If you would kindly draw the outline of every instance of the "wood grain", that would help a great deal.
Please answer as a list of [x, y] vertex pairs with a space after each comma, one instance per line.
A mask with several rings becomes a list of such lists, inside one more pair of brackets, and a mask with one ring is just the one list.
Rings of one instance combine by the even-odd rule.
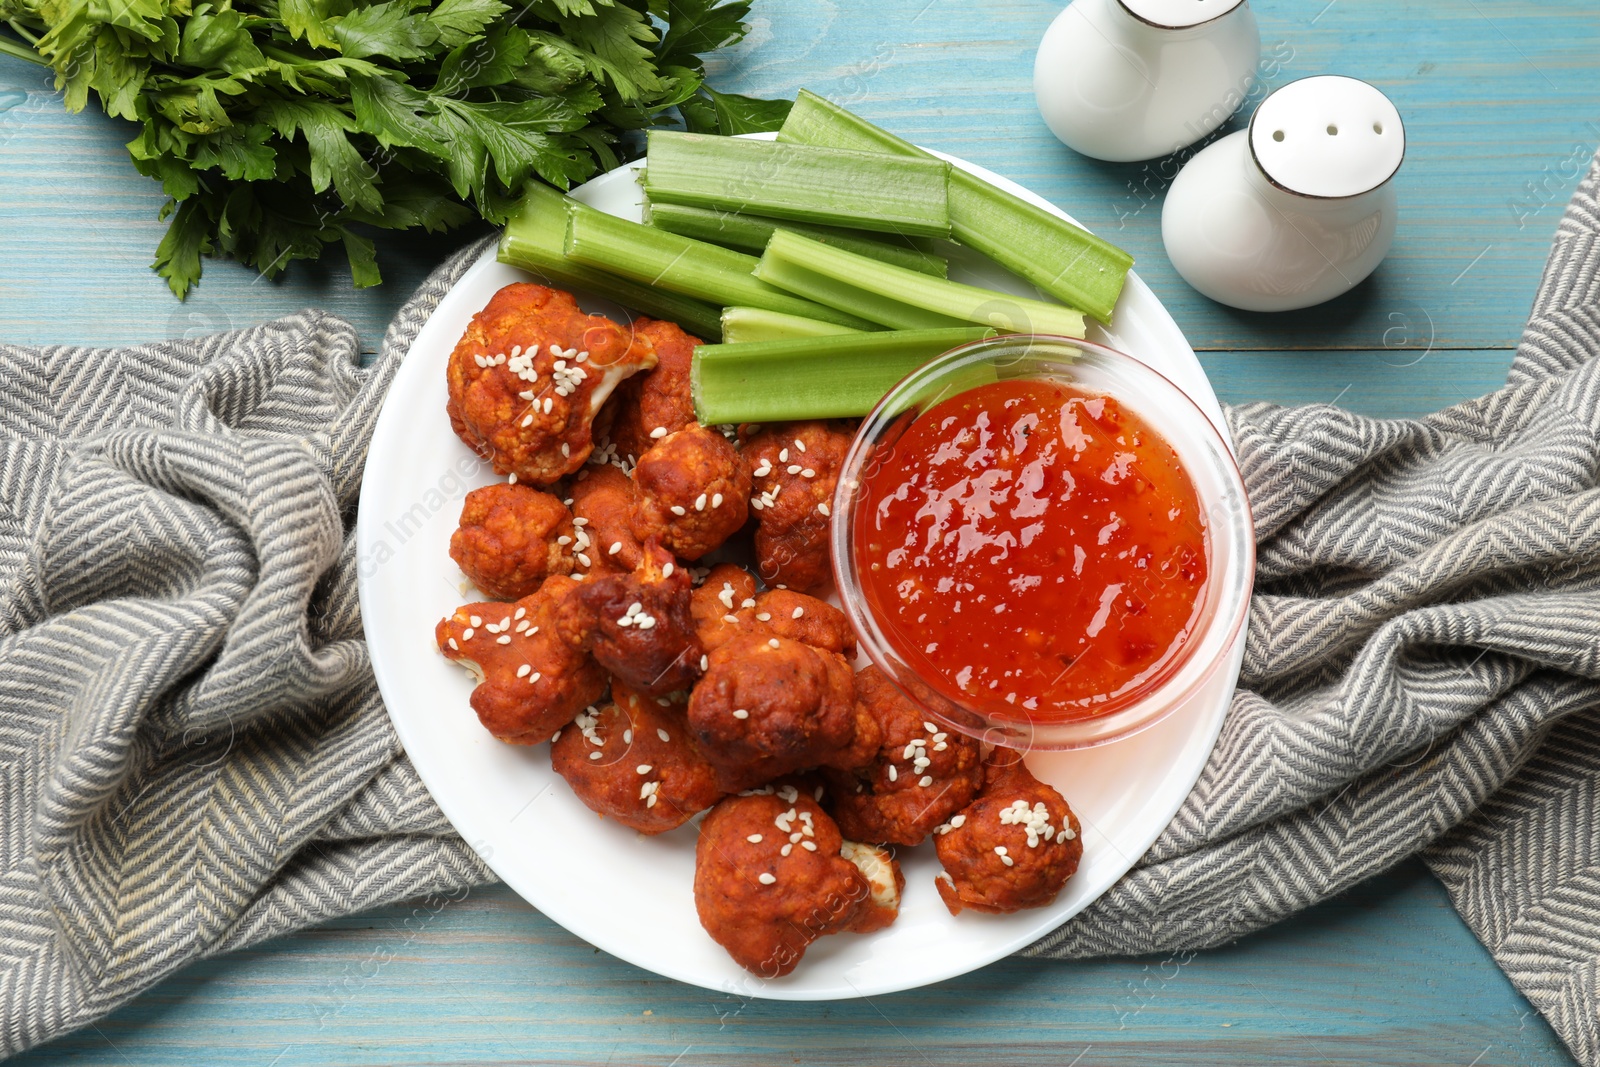
[[[659, 979], [590, 949], [498, 887], [441, 908], [389, 907], [187, 969], [97, 1025], [15, 1060], [19, 1064], [602, 1064], [1134, 1064], [1566, 1064], [1572, 1061], [1457, 918], [1437, 884], [1414, 862], [1242, 943], [1184, 960], [1114, 960], [1064, 964], [1011, 960], [916, 993], [820, 1006], [737, 1000]], [[1560, 210], [1600, 137], [1600, 21], [1587, 0], [1510, 0], [1492, 6], [1399, 0], [1258, 0], [1268, 86], [1322, 72], [1370, 79], [1394, 99], [1406, 120], [1409, 154], [1398, 180], [1403, 217], [1392, 255], [1367, 284], [1325, 307], [1278, 317], [1229, 311], [1196, 295], [1175, 276], [1160, 246], [1160, 199], [1177, 161], [1107, 165], [1076, 156], [1049, 136], [1031, 102], [1032, 49], [1061, 4], [1042, 0], [756, 0], [751, 38], [714, 64], [719, 87], [770, 96], [805, 86], [840, 100], [910, 139], [964, 156], [1030, 186], [1124, 246], [1190, 337], [1224, 401], [1337, 402], [1378, 416], [1413, 416], [1484, 393], [1503, 381]], [[180, 306], [146, 267], [161, 232], [159, 190], [131, 170], [123, 146], [130, 129], [94, 114], [66, 115], [38, 69], [0, 56], [0, 340], [119, 344], [248, 325], [314, 303], [351, 319], [370, 347], [407, 293], [463, 236], [382, 241], [383, 287], [355, 292], [343, 267], [296, 264], [282, 282], [264, 282], [236, 264], [211, 262], [197, 294]]]

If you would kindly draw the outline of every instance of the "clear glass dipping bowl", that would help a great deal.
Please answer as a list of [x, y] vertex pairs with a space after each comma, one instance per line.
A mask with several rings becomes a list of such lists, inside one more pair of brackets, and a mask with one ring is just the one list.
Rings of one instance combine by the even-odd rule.
[[[1209, 418], [1172, 382], [1133, 357], [1091, 342], [1049, 335], [1017, 334], [972, 343], [938, 356], [901, 381], [862, 423], [843, 466], [834, 501], [831, 547], [839, 596], [867, 656], [910, 698], [931, 715], [967, 735], [1018, 749], [1073, 749], [1098, 746], [1136, 733], [1175, 711], [1225, 663], [1247, 615], [1255, 564], [1253, 526], [1245, 490], [1230, 447]], [[924, 412], [994, 374], [1003, 379], [1051, 379], [1110, 396], [1141, 417], [1172, 445], [1194, 485], [1205, 518], [1208, 573], [1189, 638], [1150, 687], [1089, 717], [1052, 721], [1045, 710], [1007, 717], [960, 702], [935, 688], [910, 667], [872, 614], [857, 573], [854, 545], [860, 482], [876, 455], [888, 447]]]

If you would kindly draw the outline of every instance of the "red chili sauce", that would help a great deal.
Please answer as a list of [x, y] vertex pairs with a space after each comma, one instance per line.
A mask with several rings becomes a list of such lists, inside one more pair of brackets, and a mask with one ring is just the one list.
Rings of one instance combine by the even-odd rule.
[[858, 573], [869, 605], [889, 641], [916, 673], [951, 698], [987, 713], [1045, 721], [1083, 720], [1118, 710], [1163, 680], [1191, 631], [1207, 574], [1204, 520], [1193, 483], [1168, 442], [1114, 399], [1056, 382], [1021, 380], [986, 384], [944, 401], [917, 418], [863, 473], [854, 547]]

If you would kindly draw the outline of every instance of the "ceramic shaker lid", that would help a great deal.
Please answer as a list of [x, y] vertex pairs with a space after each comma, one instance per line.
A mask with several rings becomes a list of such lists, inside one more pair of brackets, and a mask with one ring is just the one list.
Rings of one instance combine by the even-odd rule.
[[1250, 147], [1261, 170], [1273, 183], [1291, 192], [1310, 197], [1339, 198], [1354, 196], [1381, 186], [1396, 173], [1404, 156], [1405, 134], [1398, 110], [1382, 92], [1364, 81], [1342, 76], [1315, 76], [1292, 82], [1271, 93], [1259, 106], [1250, 123]]
[[1180, 29], [1199, 25], [1222, 16], [1240, 6], [1246, 0], [1119, 0], [1122, 6], [1137, 18], [1154, 26], [1170, 29]]

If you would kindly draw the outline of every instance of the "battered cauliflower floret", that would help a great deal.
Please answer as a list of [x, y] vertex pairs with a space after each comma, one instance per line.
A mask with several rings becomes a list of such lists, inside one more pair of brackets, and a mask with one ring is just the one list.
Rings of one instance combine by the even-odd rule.
[[754, 538], [759, 573], [768, 584], [799, 590], [812, 589], [832, 579], [829, 546], [832, 501], [841, 468], [853, 435], [839, 424], [812, 421], [780, 425], [764, 430], [749, 441], [742, 453], [752, 468], [753, 492], [751, 503], [759, 524]]
[[717, 431], [694, 424], [662, 438], [639, 459], [633, 475], [635, 492], [631, 526], [637, 539], [658, 536], [664, 546], [680, 557], [692, 561], [715, 549], [743, 527], [747, 518], [751, 479], [749, 468], [740, 453]]
[[571, 512], [554, 496], [527, 486], [500, 483], [473, 490], [465, 498], [458, 528], [451, 537], [450, 554], [465, 575], [482, 591], [495, 598], [514, 600], [533, 594], [549, 575], [569, 575], [576, 565], [571, 548], [574, 530]]
[[1032, 777], [1015, 751], [997, 748], [988, 762], [985, 785], [977, 800], [936, 830], [935, 848], [943, 869], [935, 884], [950, 913], [957, 914], [964, 908], [982, 912], [1006, 913], [1049, 904], [1076, 870], [1082, 854], [1079, 822], [1058, 791]]
[[763, 783], [790, 772], [823, 765], [848, 769], [863, 765], [875, 755], [881, 736], [874, 720], [856, 707], [853, 674], [843, 657], [787, 639], [746, 634], [728, 641], [709, 656], [709, 668], [692, 693], [689, 706], [689, 724], [708, 759], [718, 768], [720, 785], [731, 792]]
[[717, 801], [722, 795], [715, 785], [715, 773], [694, 744], [685, 723], [683, 703], [645, 696], [614, 682], [611, 703], [579, 713], [571, 727], [563, 730], [550, 747], [553, 766], [587, 807], [644, 834], [654, 835], [672, 830]]
[[670, 554], [653, 540], [645, 544], [643, 561], [632, 573], [591, 577], [571, 592], [561, 604], [559, 616], [561, 635], [572, 648], [588, 649], [598, 663], [626, 685], [652, 697], [688, 688], [701, 676], [703, 651], [697, 639], [690, 609], [691, 579], [688, 569], [676, 563]]
[[556, 606], [578, 583], [559, 575], [548, 580], [537, 593], [513, 603], [490, 602], [465, 605], [436, 625], [436, 641], [442, 654], [466, 667], [478, 683], [471, 696], [471, 704], [483, 726], [498, 739], [516, 744], [536, 744], [544, 741], [605, 692], [606, 675], [589, 655], [568, 645], [556, 631]]
[[631, 524], [634, 491], [631, 479], [612, 466], [589, 466], [579, 473], [570, 487], [571, 508], [591, 543], [585, 553], [594, 567], [606, 572], [627, 572], [639, 566], [644, 557], [642, 543], [633, 536]]
[[752, 623], [757, 600], [757, 584], [753, 575], [734, 563], [721, 563], [711, 569], [702, 585], [693, 590], [691, 598], [691, 611], [701, 645], [708, 654], [734, 637], [749, 632], [767, 632], [767, 627]]
[[813, 941], [830, 933], [875, 931], [893, 920], [898, 908], [898, 887], [903, 881], [892, 860], [870, 849], [860, 860], [873, 874], [872, 879], [840, 851], [847, 847], [832, 819], [810, 798], [787, 784], [774, 790], [728, 798], [716, 804], [702, 824], [696, 850], [694, 897], [702, 927], [745, 969], [770, 979], [790, 973]]
[[850, 659], [856, 655], [856, 638], [847, 616], [837, 608], [817, 598], [788, 589], [772, 589], [756, 598], [754, 619], [769, 628], [778, 636], [796, 640], [816, 648], [838, 653]]
[[931, 831], [972, 802], [984, 782], [981, 749], [978, 741], [929, 721], [874, 665], [856, 674], [857, 703], [881, 727], [882, 743], [872, 762], [854, 772], [825, 771], [831, 810], [846, 835], [859, 840], [913, 846], [920, 844]]
[[530, 283], [516, 283], [502, 288], [472, 320], [447, 363], [448, 413], [457, 435], [502, 474], [515, 474], [522, 483], [546, 486], [579, 469], [593, 450], [592, 421], [616, 385], [636, 372], [654, 367], [657, 359], [649, 339], [602, 316], [584, 314], [569, 293]]
[[690, 376], [694, 346], [704, 343], [672, 323], [642, 317], [634, 320], [633, 329], [652, 344], [658, 362], [653, 370], [630, 379], [618, 388], [611, 406], [616, 412], [608, 436], [619, 458], [631, 465], [660, 439], [684, 428], [694, 421]]

